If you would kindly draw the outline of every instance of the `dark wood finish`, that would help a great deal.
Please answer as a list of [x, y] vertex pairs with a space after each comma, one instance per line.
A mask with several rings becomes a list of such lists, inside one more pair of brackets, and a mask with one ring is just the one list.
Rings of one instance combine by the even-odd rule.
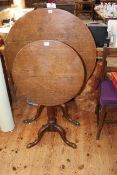
[[46, 9], [38, 9], [31, 12], [27, 14], [16, 22], [12, 28], [6, 40], [5, 49], [5, 57], [8, 69], [11, 73], [13, 61], [16, 55], [21, 48], [25, 45], [33, 41], [38, 40], [50, 40], [50, 39], [63, 41], [73, 47], [81, 56], [86, 66], [87, 75], [87, 79], [89, 78], [94, 69], [96, 58], [96, 49], [94, 41], [90, 32], [86, 26], [80, 19], [73, 15], [65, 11], [58, 9], [53, 9], [52, 12], [54, 13], [48, 13], [48, 9], [44, 8]]
[[[85, 75], [85, 73], [83, 63], [81, 59], [78, 55], [72, 48], [65, 44], [58, 41], [54, 41], [50, 40], [50, 41], [45, 40], [43, 41], [36, 41], [31, 43], [27, 45], [23, 48], [21, 50], [17, 55], [14, 61], [12, 75], [13, 73], [13, 79], [16, 85], [17, 90], [25, 97], [29, 99], [31, 99], [39, 104], [50, 106], [52, 106], [62, 104], [70, 100], [78, 94], [81, 90], [84, 85]], [[43, 45], [47, 42], [50, 44], [47, 46]]]
[[29, 119], [25, 119], [23, 122], [26, 124], [30, 124], [38, 119], [39, 119], [40, 116], [44, 108], [43, 104], [42, 106], [41, 104], [37, 109], [37, 113], [36, 114], [33, 118]]
[[[105, 123], [117, 124], [117, 120], [111, 121], [113, 120], [108, 121], [107, 119], [106, 121], [106, 117], [107, 115], [108, 109], [113, 108], [117, 108], [117, 105], [112, 105], [114, 106], [110, 105], [102, 106], [100, 103], [100, 95], [96, 106], [96, 112], [95, 110], [97, 117], [97, 130], [96, 139], [99, 139], [100, 137], [101, 132], [104, 124]], [[107, 62], [107, 58], [111, 59], [111, 57], [117, 57], [117, 48], [112, 48], [104, 47], [103, 54], [103, 59], [102, 74], [101, 81], [104, 81], [102, 80], [107, 79], [107, 73], [110, 72], [117, 72], [117, 66], [113, 66], [113, 67], [108, 66]]]
[[[78, 16], [80, 14], [86, 13], [90, 14], [91, 19], [93, 17], [94, 9], [95, 2], [92, 0], [75, 0], [75, 15]], [[84, 9], [85, 6], [86, 8], [86, 6], [90, 9]]]
[[63, 113], [63, 117], [73, 124], [77, 126], [81, 125], [80, 124], [79, 121], [77, 121], [71, 118], [68, 112], [68, 109], [67, 104], [62, 104], [64, 105], [60, 105], [60, 107]]
[[48, 2], [45, 0], [25, 0], [25, 6], [28, 7], [33, 7], [34, 4], [42, 3], [43, 2]]
[[0, 1], [0, 6], [10, 6], [13, 2], [13, 0], [4, 0]]
[[[70, 117], [68, 110], [67, 103], [62, 105], [56, 106], [56, 113], [57, 111], [57, 110], [59, 107], [63, 114], [62, 116], [67, 120], [73, 124], [77, 126], [81, 126], [80, 125], [79, 121], [75, 120], [74, 119]], [[44, 108], [43, 104], [42, 106], [41, 104], [37, 109], [37, 113], [36, 114], [33, 118], [29, 119], [25, 119], [23, 122], [26, 124], [31, 124], [33, 122], [38, 120]]]
[[[58, 0], [57, 2], [56, 0], [56, 8], [59, 9], [65, 10], [73, 14], [74, 14], [74, 7], [75, 5], [73, 1], [66, 0], [68, 1], [64, 0], [65, 1], [61, 0], [63, 1]], [[39, 1], [37, 2], [32, 4], [32, 7], [34, 7], [34, 9], [41, 8], [46, 8], [47, 6], [47, 2], [45, 1]]]
[[42, 2], [38, 3], [34, 3], [32, 6], [34, 7], [34, 11], [35, 10], [39, 8], [46, 8], [47, 6], [46, 2]]
[[[38, 136], [36, 140], [35, 138], [35, 141], [31, 143], [30, 142], [27, 146], [27, 148], [30, 148], [38, 144], [40, 141], [45, 132], [58, 132], [65, 143], [69, 146], [73, 148], [77, 148], [76, 144], [75, 144], [71, 142], [66, 139], [66, 133], [64, 129], [59, 125], [58, 126], [56, 116], [57, 112], [56, 114], [57, 110], [58, 109], [56, 108], [60, 106], [55, 106], [50, 107], [51, 106], [47, 107], [48, 122], [40, 128], [38, 132]], [[37, 115], [39, 119], [40, 113], [41, 115], [40, 110], [41, 112], [44, 106], [40, 106], [38, 109], [38, 113], [36, 115], [35, 120], [34, 119], [34, 117], [31, 121], [31, 119], [24, 120], [24, 123], [27, 124], [33, 122], [33, 121], [37, 120]], [[70, 115], [66, 113], [68, 112], [65, 111], [65, 115]], [[62, 108], [64, 108], [63, 105]]]
[[56, 8], [60, 9], [65, 10], [73, 14], [74, 14], [75, 4], [74, 5], [74, 0], [61, 0], [63, 1], [59, 0], [56, 0]]
[[107, 57], [107, 56], [110, 57], [116, 57], [117, 55], [117, 48], [113, 48], [109, 47], [108, 49], [107, 47], [105, 52], [104, 50], [104, 56]]

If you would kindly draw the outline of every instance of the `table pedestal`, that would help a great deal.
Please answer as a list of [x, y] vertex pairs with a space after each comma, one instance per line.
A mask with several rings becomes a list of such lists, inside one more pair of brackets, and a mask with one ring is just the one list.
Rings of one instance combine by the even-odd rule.
[[[64, 104], [65, 105], [53, 106], [48, 106], [47, 109], [48, 120], [47, 124], [43, 125], [40, 129], [38, 133], [38, 135], [37, 140], [36, 138], [34, 142], [28, 144], [27, 147], [28, 148], [30, 148], [36, 145], [41, 139], [44, 133], [48, 131], [49, 132], [58, 132], [65, 143], [73, 148], [77, 148], [77, 145], [76, 144], [71, 142], [67, 140], [66, 136], [66, 132], [65, 131], [61, 126], [57, 124], [56, 113], [57, 115], [57, 108], [60, 108], [61, 109], [63, 113], [63, 118], [64, 116], [67, 120], [76, 125], [78, 126], [81, 124], [78, 121], [74, 120], [69, 116], [66, 105]], [[31, 119], [27, 119], [23, 121], [25, 124], [29, 124], [36, 120], [40, 117], [41, 113], [45, 106], [41, 105], [40, 105], [37, 111], [37, 113], [35, 117]]]

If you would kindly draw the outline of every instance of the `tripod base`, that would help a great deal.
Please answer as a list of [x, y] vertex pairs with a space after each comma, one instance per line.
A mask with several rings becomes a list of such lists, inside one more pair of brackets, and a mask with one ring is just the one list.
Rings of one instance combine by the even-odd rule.
[[[67, 140], [66, 135], [66, 133], [64, 129], [59, 125], [57, 123], [56, 117], [57, 107], [60, 107], [61, 110], [62, 108], [63, 116], [64, 117], [69, 121], [78, 126], [80, 125], [79, 122], [74, 120], [70, 118], [69, 114], [68, 114], [65, 106], [53, 106], [51, 107], [47, 107], [47, 109], [48, 121], [46, 125], [43, 125], [40, 129], [38, 133], [38, 135], [37, 139], [34, 140], [34, 142], [28, 144], [27, 147], [28, 148], [30, 148], [36, 145], [37, 144], [38, 144], [45, 132], [58, 132], [60, 135], [63, 141], [68, 145], [73, 148], [77, 148], [77, 145], [76, 144], [71, 142]], [[42, 110], [43, 110], [44, 106], [41, 105], [38, 109], [37, 112], [36, 116], [31, 119], [28, 119], [24, 120], [25, 125], [26, 124], [29, 124], [38, 119], [41, 114]]]

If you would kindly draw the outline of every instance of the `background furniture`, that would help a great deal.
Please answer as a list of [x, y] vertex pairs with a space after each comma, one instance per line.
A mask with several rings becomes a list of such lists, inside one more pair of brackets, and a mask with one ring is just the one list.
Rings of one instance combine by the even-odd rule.
[[41, 2], [39, 3], [35, 3], [32, 5], [36, 11], [37, 8], [46, 8], [47, 6], [46, 2]]
[[46, 2], [47, 3], [48, 2], [49, 3], [53, 2], [56, 3], [56, 7], [59, 9], [62, 9], [74, 14], [74, 1], [72, 0], [52, 0], [54, 1], [50, 0], [25, 0], [26, 4], [26, 7], [34, 7], [36, 3], [37, 4], [38, 4]]
[[11, 0], [0, 0], [0, 6], [10, 6], [11, 5], [13, 1]]
[[104, 7], [102, 9], [100, 5], [96, 5], [98, 6], [95, 6], [94, 11], [93, 21], [94, 19], [95, 21], [98, 16], [106, 23], [109, 21], [107, 20], [114, 19], [112, 20], [117, 20], [117, 17], [116, 12], [111, 12], [111, 14], [107, 13], [110, 11], [108, 9], [107, 11], [108, 8], [105, 10]]
[[75, 5], [73, 0], [67, 0], [59, 1], [61, 0], [57, 0], [55, 1], [56, 5], [56, 8], [60, 9], [65, 10], [73, 14], [74, 14], [74, 11]]
[[109, 79], [107, 79], [107, 73], [110, 72], [117, 72], [117, 65], [115, 66], [108, 66], [107, 62], [107, 58], [110, 59], [114, 57], [117, 58], [117, 48], [108, 48], [104, 47], [103, 63], [102, 74], [102, 78], [100, 84], [100, 92], [99, 97], [96, 108], [97, 122], [97, 132], [96, 139], [99, 139], [100, 137], [101, 131], [103, 127], [104, 123], [112, 123], [117, 124], [117, 120], [111, 121], [113, 120], [106, 120], [106, 119], [108, 112], [109, 109], [117, 108], [117, 91], [114, 86], [111, 80]]
[[95, 23], [87, 23], [87, 25], [92, 34], [93, 37], [95, 41], [96, 47], [103, 47], [105, 43], [108, 43], [109, 46], [108, 34], [107, 29], [107, 25], [103, 23], [97, 23], [93, 22]]
[[80, 14], [85, 13], [90, 14], [91, 19], [93, 16], [94, 7], [95, 3], [93, 0], [75, 0], [75, 15], [78, 16]]
[[[55, 2], [56, 4], [56, 8], [64, 10], [69, 12], [73, 14], [74, 14], [74, 8], [75, 6], [73, 1], [67, 1], [63, 0], [65, 1], [59, 1], [59, 0]], [[32, 5], [35, 9], [40, 8], [46, 8], [47, 6], [47, 2], [42, 1], [44, 2], [33, 3]]]
[[95, 4], [100, 4], [100, 1], [102, 0], [95, 0]]

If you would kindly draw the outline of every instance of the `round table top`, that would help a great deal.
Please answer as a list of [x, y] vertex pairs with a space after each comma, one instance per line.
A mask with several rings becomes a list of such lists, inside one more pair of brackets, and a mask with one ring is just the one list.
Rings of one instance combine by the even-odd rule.
[[83, 64], [79, 55], [69, 46], [61, 42], [52, 40], [45, 40], [41, 41], [39, 40], [26, 45], [19, 52], [16, 56], [14, 60], [12, 74], [17, 90], [25, 97], [31, 99], [40, 104], [48, 106], [53, 106], [57, 105], [62, 104], [70, 100], [74, 97], [81, 91], [84, 81], [85, 77], [85, 73]]
[[87, 75], [87, 79], [89, 78], [95, 66], [96, 58], [96, 50], [95, 43], [91, 34], [89, 30], [82, 20], [70, 13], [66, 11], [58, 9], [52, 9], [52, 10], [44, 8], [42, 8], [30, 12], [18, 20], [16, 22], [12, 28], [11, 29], [6, 40], [5, 49], [5, 53], [4, 51], [7, 66], [10, 71], [12, 70], [13, 61], [16, 55], [22, 47], [27, 44], [34, 41], [39, 40], [58, 40], [66, 43], [74, 48], [81, 56], [86, 66]]

